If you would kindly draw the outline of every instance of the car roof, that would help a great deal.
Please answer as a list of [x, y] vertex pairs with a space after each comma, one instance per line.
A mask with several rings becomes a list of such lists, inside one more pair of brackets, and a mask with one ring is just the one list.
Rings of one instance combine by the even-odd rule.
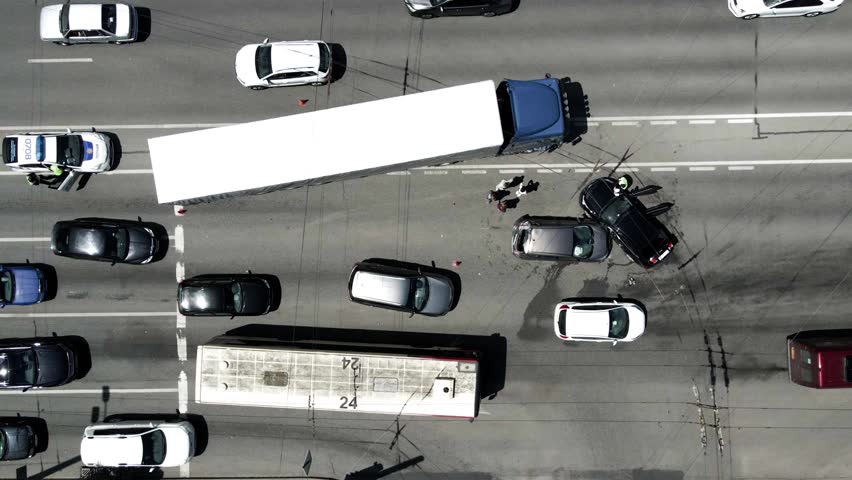
[[106, 243], [109, 235], [102, 229], [97, 229], [90, 226], [85, 226], [73, 225], [68, 228], [69, 241], [68, 239], [68, 251], [75, 253], [80, 253], [88, 255], [103, 255], [106, 251]]
[[582, 195], [588, 206], [594, 210], [598, 215], [603, 209], [615, 196], [612, 189], [616, 182], [612, 179], [608, 177], [603, 177], [591, 182], [583, 191]]
[[574, 226], [533, 226], [528, 233], [524, 243], [524, 249], [526, 253], [540, 253], [566, 255], [572, 255], [574, 246]]
[[80, 451], [82, 462], [89, 465], [117, 465], [121, 464], [134, 465], [140, 465], [142, 461], [143, 449], [141, 436], [137, 435], [130, 436], [85, 436], [81, 442]]
[[69, 26], [70, 30], [96, 30], [102, 28], [102, 8], [103, 4], [71, 4], [69, 11]]
[[567, 335], [573, 337], [591, 337], [604, 338], [608, 337], [609, 331], [609, 316], [608, 311], [619, 306], [610, 304], [612, 308], [605, 310], [582, 310], [578, 309], [574, 306], [567, 310], [565, 326]]
[[277, 42], [271, 44], [271, 59], [273, 72], [278, 72], [292, 70], [311, 70], [316, 71], [319, 67], [319, 46], [318, 42]]
[[200, 280], [202, 281], [186, 282], [181, 284], [181, 293], [180, 297], [181, 306], [184, 310], [193, 311], [221, 311], [224, 307], [226, 293], [223, 289], [232, 283], [225, 280]]
[[394, 305], [399, 306], [405, 306], [408, 301], [411, 285], [411, 277], [393, 275], [361, 270], [354, 273], [351, 286], [351, 295], [356, 298]]

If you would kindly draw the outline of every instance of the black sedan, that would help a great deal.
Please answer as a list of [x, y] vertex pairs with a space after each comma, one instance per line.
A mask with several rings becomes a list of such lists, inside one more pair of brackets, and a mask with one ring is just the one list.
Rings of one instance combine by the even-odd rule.
[[644, 267], [649, 268], [657, 264], [669, 255], [678, 241], [655, 217], [669, 210], [673, 204], [667, 203], [647, 209], [636, 197], [656, 192], [660, 187], [652, 186], [630, 191], [618, 189], [618, 182], [614, 178], [604, 177], [595, 180], [584, 188], [580, 196], [580, 204], [588, 215], [605, 226], [630, 258]]
[[447, 16], [475, 16], [492, 17], [514, 11], [516, 0], [404, 0], [406, 6], [412, 16], [424, 19]]
[[37, 453], [45, 451], [47, 446], [47, 426], [45, 420], [34, 417], [19, 417], [0, 417], [0, 461], [8, 461], [21, 460], [33, 457]]
[[73, 343], [66, 337], [38, 337], [25, 339], [0, 339], [0, 389], [24, 389], [60, 386], [68, 383], [77, 378], [79, 370], [78, 356]]
[[211, 274], [198, 276], [184, 280], [178, 285], [178, 309], [181, 314], [189, 316], [254, 316], [266, 314], [271, 310], [274, 295], [271, 283], [264, 275], [250, 274]]
[[147, 264], [154, 260], [161, 248], [161, 241], [157, 231], [163, 228], [158, 225], [142, 221], [140, 217], [136, 220], [82, 218], [70, 221], [61, 221], [54, 224], [51, 240], [51, 248], [54, 254], [77, 259], [132, 264]]

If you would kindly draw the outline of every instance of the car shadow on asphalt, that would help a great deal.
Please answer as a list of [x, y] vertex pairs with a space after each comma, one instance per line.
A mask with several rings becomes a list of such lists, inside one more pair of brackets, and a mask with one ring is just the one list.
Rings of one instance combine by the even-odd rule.
[[136, 42], [143, 42], [147, 40], [151, 33], [152, 24], [151, 17], [151, 8], [138, 7], [134, 7], [137, 13], [138, 21], [138, 33]]
[[342, 45], [337, 43], [328, 43], [331, 50], [332, 71], [331, 72], [331, 82], [333, 83], [339, 80], [344, 76], [347, 69], [347, 57], [346, 52]]

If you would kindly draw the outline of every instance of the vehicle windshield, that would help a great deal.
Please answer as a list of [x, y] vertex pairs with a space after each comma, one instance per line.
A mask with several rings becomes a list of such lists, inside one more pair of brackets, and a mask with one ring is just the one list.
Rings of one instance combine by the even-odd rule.
[[620, 216], [631, 208], [632, 206], [630, 202], [625, 196], [621, 195], [622, 196], [615, 197], [605, 209], [601, 212], [600, 217], [603, 222], [609, 225], [615, 224]]
[[7, 442], [5, 433], [2, 431], [0, 431], [0, 460], [2, 460], [5, 456], [7, 448], [6, 446], [6, 442]]
[[319, 72], [323, 73], [328, 71], [330, 66], [331, 55], [329, 47], [325, 44], [320, 44], [320, 53]]
[[573, 236], [574, 248], [573, 255], [578, 258], [589, 258], [593, 251], [593, 233], [592, 228], [586, 225], [582, 225], [573, 229]]
[[428, 280], [424, 277], [418, 277], [413, 279], [412, 278], [410, 297], [409, 302], [409, 306], [418, 311], [422, 310], [426, 303], [428, 296]]
[[560, 334], [566, 335], [566, 324], [568, 308], [559, 310], [558, 321], [558, 329]]
[[35, 384], [37, 369], [37, 357], [32, 349], [24, 349], [14, 351], [0, 355], [0, 385], [19, 386], [31, 386]]
[[255, 56], [256, 71], [258, 79], [263, 79], [272, 73], [271, 58], [271, 45], [262, 45], [257, 48]]
[[143, 448], [142, 457], [142, 465], [161, 465], [165, 459], [166, 453], [166, 443], [165, 436], [162, 431], [156, 430], [141, 436], [142, 448]]
[[615, 339], [621, 339], [625, 338], [628, 332], [628, 328], [629, 324], [628, 319], [628, 313], [626, 309], [619, 307], [609, 311], [609, 321], [610, 325], [609, 332], [609, 337]]
[[124, 260], [127, 256], [129, 247], [128, 236], [129, 236], [127, 230], [123, 228], [117, 228], [112, 232], [111, 241], [109, 242], [107, 254], [110, 258]]
[[65, 165], [78, 166], [82, 166], [82, 154], [83, 150], [82, 139], [79, 135], [62, 135], [56, 137], [57, 163]]
[[11, 273], [3, 271], [5, 272], [0, 272], [0, 303], [11, 302], [14, 290], [13, 277]]
[[114, 34], [116, 30], [116, 4], [103, 4], [102, 7], [102, 29], [110, 33]]
[[235, 282], [231, 284], [230, 289], [232, 295], [233, 301], [233, 311], [238, 312], [242, 312], [243, 308], [242, 288], [239, 282]]
[[70, 5], [67, 3], [63, 4], [60, 12], [59, 23], [60, 21], [60, 31], [62, 34], [64, 36], [68, 34], [70, 29], [69, 24], [69, 15]]

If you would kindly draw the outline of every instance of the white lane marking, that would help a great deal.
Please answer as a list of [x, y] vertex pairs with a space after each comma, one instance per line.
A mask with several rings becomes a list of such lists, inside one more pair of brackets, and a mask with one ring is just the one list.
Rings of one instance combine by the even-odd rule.
[[424, 174], [431, 175], [442, 175], [450, 173], [446, 170], [426, 170], [425, 169]]
[[[49, 237], [3, 237], [5, 238], [0, 238], [0, 242], [10, 243], [19, 242], [48, 242], [52, 239]], [[176, 240], [177, 235], [170, 235], [168, 238], [171, 240]], [[175, 233], [177, 234], [177, 230]]]
[[485, 174], [487, 173], [486, 170], [462, 170], [462, 174]]
[[672, 120], [656, 120], [649, 123], [652, 125], [676, 125], [678, 121]]
[[395, 172], [390, 172], [386, 174], [389, 175], [395, 175], [393, 176], [400, 175], [410, 175], [410, 172], [408, 171], [399, 171]]
[[179, 466], [179, 474], [181, 478], [189, 478], [190, 476], [190, 463], [186, 463]]
[[[33, 389], [26, 392], [7, 390], [0, 390], [0, 395], [14, 395], [18, 394], [31, 395], [46, 395], [50, 394], [57, 395], [68, 394], [66, 395], [79, 394], [102, 394], [104, 389], [60, 389], [53, 388], [49, 389]], [[140, 389], [132, 389], [110, 388], [108, 392], [121, 394], [126, 393], [174, 393], [178, 392], [178, 388], [162, 388]]]
[[735, 171], [739, 171], [754, 170], [754, 166], [728, 166], [728, 170]]
[[703, 124], [701, 125], [707, 124], [707, 125], [716, 123], [716, 120], [710, 119], [704, 119], [700, 120], [689, 120], [689, 124]]
[[44, 131], [57, 130], [63, 131], [67, 128], [74, 130], [89, 130], [94, 127], [97, 130], [135, 130], [158, 129], [196, 129], [213, 128], [234, 125], [234, 123], [188, 123], [186, 124], [132, 124], [92, 125], [48, 125], [26, 126], [22, 125], [4, 126], [0, 126], [0, 131], [36, 131], [40, 130]]
[[689, 170], [692, 171], [715, 171], [716, 167], [689, 167]]
[[176, 315], [176, 328], [179, 329], [184, 329], [186, 326], [186, 317], [178, 312]]
[[[698, 119], [715, 119], [719, 120], [738, 119], [761, 119], [794, 118], [841, 117], [852, 117], [852, 111], [836, 111], [832, 112], [788, 112], [749, 114], [723, 114], [703, 115], [697, 114], [689, 115], [625, 116], [591, 117], [587, 118], [587, 126], [598, 126], [602, 122], [635, 121], [687, 120]], [[88, 130], [93, 127], [99, 130], [119, 130], [172, 129], [192, 129], [213, 128], [234, 125], [234, 123], [175, 123], [171, 124], [126, 124], [92, 125], [22, 125], [0, 126], [0, 131], [64, 130], [68, 128], [75, 130]]]
[[174, 238], [176, 251], [181, 255], [184, 251], [184, 229], [181, 223], [175, 226], [175, 233]]
[[613, 121], [611, 126], [638, 126], [640, 122], [634, 121]]
[[594, 169], [590, 168], [577, 168], [576, 167], [575, 172], [580, 173], [589, 173], [594, 171]]
[[48, 242], [52, 239], [49, 237], [8, 237], [4, 238], [0, 238], [0, 242], [8, 243], [17, 242]]
[[183, 362], [187, 362], [187, 343], [186, 338], [182, 330], [180, 329], [176, 332], [177, 343], [177, 347], [178, 357], [179, 361]]
[[184, 280], [185, 276], [185, 270], [184, 265], [182, 261], [177, 261], [176, 264], [176, 270], [175, 268], [176, 275], [176, 279], [177, 283], [179, 283]]
[[617, 169], [618, 171], [635, 172], [639, 171], [640, 169], [635, 167], [631, 167], [620, 165]]
[[754, 123], [754, 119], [729, 119], [726, 121], [730, 124], [750, 124]]
[[562, 173], [562, 169], [537, 169], [537, 173]]
[[765, 119], [788, 118], [805, 118], [828, 117], [852, 117], [852, 111], [836, 111], [834, 112], [788, 112], [749, 114], [718, 114], [704, 115], [696, 114], [686, 115], [628, 116], [594, 117], [589, 117], [588, 121], [605, 122], [630, 121], [680, 120], [709, 119], [723, 120], [730, 119]]
[[30, 313], [0, 314], [0, 318], [70, 318], [93, 317], [151, 317], [172, 316], [176, 313], [172, 312], [50, 312]]
[[178, 383], [178, 387], [179, 405], [178, 409], [180, 413], [186, 413], [188, 409], [188, 384], [186, 372], [182, 370], [179, 375]]
[[677, 170], [677, 168], [673, 167], [657, 167], [649, 169], [653, 172], [673, 172]]
[[89, 63], [93, 62], [93, 58], [36, 58], [32, 59], [28, 59], [27, 63], [34, 64], [61, 63]]
[[524, 169], [522, 168], [517, 168], [515, 169], [501, 169], [500, 168], [499, 173], [504, 174], [509, 174], [524, 173]]

